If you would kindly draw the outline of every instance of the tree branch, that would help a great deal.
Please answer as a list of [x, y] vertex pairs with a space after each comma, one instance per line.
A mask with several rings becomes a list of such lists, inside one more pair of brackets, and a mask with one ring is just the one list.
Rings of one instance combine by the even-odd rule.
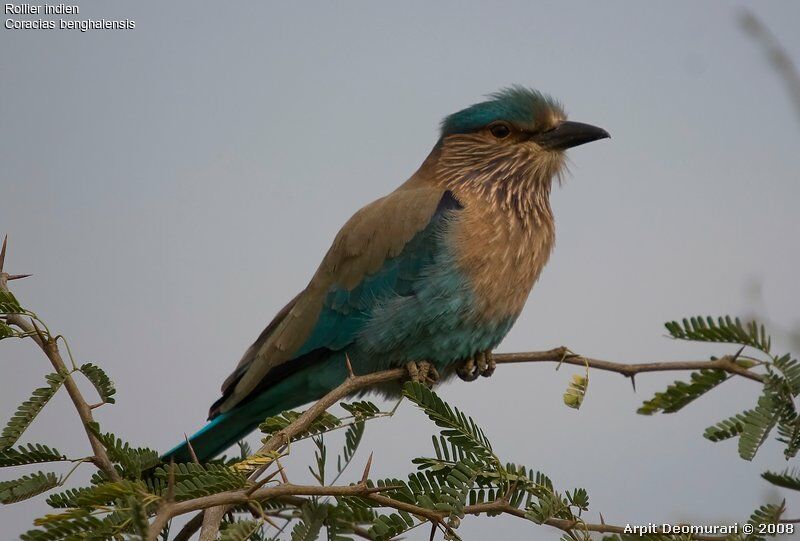
[[[377, 493], [388, 488], [371, 488], [361, 482], [355, 485], [339, 486], [327, 486], [283, 484], [275, 487], [263, 488], [251, 493], [246, 489], [225, 492], [173, 504], [164, 509], [169, 518], [194, 511], [212, 508], [223, 508], [255, 501], [263, 501], [294, 496], [356, 496], [370, 500], [381, 507], [394, 509], [407, 512], [418, 517], [450, 529], [444, 522], [450, 512], [429, 509]], [[595, 524], [550, 517], [544, 524], [568, 532], [575, 530], [602, 533], [625, 533], [625, 527], [607, 524]], [[513, 506], [503, 499], [490, 502], [465, 506], [463, 511], [467, 515], [479, 515], [485, 513], [502, 513], [528, 520], [524, 510]], [[692, 535], [693, 539], [700, 541], [720, 541], [727, 537], [721, 536]]]
[[[614, 372], [632, 378], [638, 373], [711, 369], [717, 369], [755, 381], [762, 382], [764, 377], [735, 363], [735, 356], [727, 356], [714, 360], [661, 362], [629, 364], [590, 358], [572, 353], [568, 348], [563, 346], [546, 351], [499, 354], [492, 355], [497, 364], [551, 362], [590, 367], [599, 370]], [[341, 385], [330, 392], [318, 401], [285, 429], [275, 434], [259, 449], [258, 453], [280, 450], [293, 438], [307, 430], [316, 419], [337, 402], [359, 391], [372, 386], [407, 377], [407, 371], [401, 367], [362, 376], [350, 375]], [[185, 512], [196, 510], [204, 510], [183, 527], [174, 541], [185, 541], [202, 526], [204, 535], [208, 532], [216, 535], [220, 522], [232, 503], [224, 502], [210, 509], [206, 506], [197, 507]], [[250, 480], [254, 480], [261, 475], [266, 467], [262, 467], [251, 474]], [[393, 508], [406, 510], [402, 501]], [[370, 498], [376, 501], [381, 500], [382, 496], [375, 495]], [[615, 530], [603, 530], [597, 529], [590, 531], [607, 532], [615, 532]], [[714, 536], [708, 539], [719, 539]]]
[[717, 369], [763, 383], [765, 377], [735, 363], [735, 356], [726, 356], [713, 360], [689, 361], [673, 361], [631, 364], [595, 359], [572, 353], [567, 347], [562, 346], [547, 351], [499, 354], [492, 355], [497, 364], [552, 362], [582, 366], [588, 366], [600, 370], [614, 372], [631, 378], [640, 373], [651, 372], [680, 371], [708, 369]]
[[[48, 358], [57, 373], [64, 376], [64, 385], [77, 411], [85, 430], [93, 452], [92, 462], [113, 481], [119, 481], [120, 477], [109, 458], [104, 446], [89, 427], [94, 421], [92, 413], [92, 409], [84, 398], [61, 356], [57, 343], [57, 339], [49, 335], [45, 335], [32, 321], [28, 322], [19, 314], [9, 314], [4, 317], [9, 325], [15, 326], [32, 338]], [[7, 240], [7, 236], [3, 241], [0, 251], [0, 291], [9, 292], [7, 281], [15, 277], [3, 271]]]

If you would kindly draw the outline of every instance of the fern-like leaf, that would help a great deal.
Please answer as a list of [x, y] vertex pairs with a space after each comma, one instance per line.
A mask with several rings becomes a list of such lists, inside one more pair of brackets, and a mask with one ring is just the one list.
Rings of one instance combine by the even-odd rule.
[[318, 539], [322, 527], [327, 516], [327, 506], [320, 506], [312, 504], [308, 504], [302, 508], [300, 521], [295, 525], [291, 533], [291, 541], [313, 541]]
[[0, 314], [24, 314], [25, 311], [12, 293], [7, 291], [0, 291]]
[[778, 473], [769, 471], [762, 473], [762, 478], [763, 478], [774, 485], [793, 490], [800, 491], [800, 470], [792, 469], [788, 469]]
[[[174, 491], [176, 501], [182, 501], [225, 491], [243, 488], [248, 481], [245, 474], [225, 465], [217, 464], [202, 465], [190, 463], [182, 463], [174, 465], [174, 474], [175, 486]], [[169, 466], [159, 466], [155, 471], [155, 476], [165, 482], [169, 476]]]
[[660, 411], [664, 413], [672, 413], [678, 411], [696, 399], [728, 379], [729, 375], [723, 370], [706, 369], [690, 373], [691, 382], [676, 381], [663, 392], [657, 392], [653, 398], [645, 402], [636, 412], [645, 415], [651, 415]]
[[793, 360], [789, 354], [783, 356], [774, 360], [770, 367], [781, 371], [783, 379], [786, 383], [791, 394], [794, 396], [800, 395], [800, 362], [794, 359]]
[[362, 440], [365, 430], [365, 421], [358, 421], [350, 425], [345, 432], [345, 442], [341, 453], [337, 458], [337, 473], [341, 474], [351, 462]]
[[36, 472], [36, 473], [24, 476], [15, 480], [0, 482], [0, 503], [7, 504], [18, 502], [35, 496], [58, 486], [60, 482], [56, 474], [49, 472]]
[[[268, 435], [272, 435], [286, 428], [301, 416], [303, 412], [291, 411], [286, 411], [274, 416], [268, 418], [258, 426], [261, 432]], [[339, 418], [327, 412], [320, 416], [304, 431], [293, 438], [295, 440], [326, 432], [340, 426], [341, 422]]]
[[740, 457], [748, 461], [752, 460], [758, 450], [768, 437], [769, 433], [778, 421], [781, 413], [779, 405], [770, 393], [766, 392], [759, 398], [756, 408], [743, 414], [742, 431], [739, 439], [738, 448]]
[[4, 322], [0, 321], [0, 340], [17, 336], [17, 334], [12, 327], [8, 326]]
[[711, 317], [698, 316], [690, 318], [684, 318], [681, 323], [674, 321], [665, 323], [666, 329], [673, 338], [685, 340], [708, 342], [732, 343], [750, 346], [768, 354], [771, 346], [771, 337], [766, 334], [765, 327], [752, 320], [745, 325], [737, 318], [733, 319], [729, 316], [718, 317], [716, 321]]
[[59, 389], [65, 380], [65, 376], [54, 373], [46, 375], [48, 386], [35, 389], [30, 398], [21, 404], [14, 415], [8, 422], [0, 436], [0, 450], [7, 449], [16, 443], [20, 437], [47, 403]]
[[86, 363], [79, 368], [80, 372], [90, 381], [97, 391], [101, 399], [104, 403], [111, 404], [115, 403], [113, 396], [116, 392], [113, 382], [104, 371], [94, 364]]
[[219, 541], [248, 541], [253, 535], [258, 533], [262, 526], [261, 522], [253, 520], [242, 520], [228, 525], [221, 531]]
[[386, 515], [379, 515], [369, 530], [370, 537], [375, 540], [380, 541], [387, 540], [395, 538], [413, 527], [414, 527], [414, 520], [407, 512], [401, 511]]
[[61, 461], [68, 460], [65, 456], [57, 450], [41, 444], [29, 444], [14, 448], [8, 448], [0, 451], [0, 467], [16, 466], [28, 464], [50, 462]]
[[90, 427], [106, 449], [110, 460], [121, 467], [123, 476], [136, 479], [141, 478], [143, 472], [159, 464], [160, 462], [160, 456], [157, 451], [143, 447], [138, 448], [133, 446], [110, 433], [100, 433], [96, 422]]
[[731, 417], [707, 428], [704, 432], [703, 436], [707, 439], [713, 442], [719, 442], [739, 435], [743, 432], [745, 419], [753, 413], [751, 409]]
[[753, 539], [764, 539], [764, 537], [758, 535], [758, 529], [760, 525], [773, 524], [778, 524], [785, 511], [785, 506], [782, 504], [778, 505], [774, 504], [766, 504], [761, 506], [753, 512], [748, 521], [752, 525], [756, 527], [756, 533], [748, 538]]
[[94, 516], [77, 517], [72, 520], [61, 522], [56, 522], [45, 525], [40, 529], [30, 530], [20, 536], [21, 541], [53, 541], [87, 539], [102, 539], [100, 533], [105, 525], [104, 521]]
[[481, 428], [476, 425], [474, 421], [456, 408], [453, 408], [446, 403], [435, 393], [422, 384], [410, 381], [403, 386], [403, 394], [413, 402], [418, 405], [433, 422], [442, 429], [442, 435], [455, 445], [484, 460], [497, 460], [493, 453], [490, 443]]

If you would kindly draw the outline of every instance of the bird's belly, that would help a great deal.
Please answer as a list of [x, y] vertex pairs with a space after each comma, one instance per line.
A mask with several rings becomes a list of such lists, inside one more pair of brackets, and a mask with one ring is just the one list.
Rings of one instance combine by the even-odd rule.
[[365, 364], [372, 370], [401, 365], [409, 361], [426, 360], [441, 368], [468, 358], [478, 352], [490, 350], [497, 346], [512, 326], [516, 317], [508, 317], [500, 319], [484, 319], [476, 310], [477, 303], [471, 287], [465, 278], [451, 264], [429, 272], [415, 294], [411, 296], [389, 298], [381, 302], [370, 311], [367, 324], [354, 344], [354, 364]]

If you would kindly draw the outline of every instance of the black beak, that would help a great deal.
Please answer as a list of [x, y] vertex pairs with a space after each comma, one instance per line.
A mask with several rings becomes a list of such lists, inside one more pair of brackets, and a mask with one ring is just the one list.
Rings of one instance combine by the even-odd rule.
[[555, 128], [545, 132], [536, 135], [531, 139], [544, 149], [553, 150], [564, 150], [604, 138], [610, 138], [610, 134], [604, 129], [591, 125], [583, 123], [568, 121], [564, 121]]

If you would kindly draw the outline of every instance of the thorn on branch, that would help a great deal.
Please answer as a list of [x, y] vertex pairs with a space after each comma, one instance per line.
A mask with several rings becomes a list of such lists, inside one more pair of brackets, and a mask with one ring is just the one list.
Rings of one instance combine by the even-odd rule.
[[43, 333], [33, 318], [30, 318], [30, 322], [34, 329], [39, 339], [42, 346], [44, 346], [47, 342]]
[[371, 466], [373, 458], [373, 453], [370, 453], [370, 455], [368, 459], [360, 481], [361, 484], [366, 484], [366, 483], [368, 479]]
[[352, 379], [356, 377], [348, 354], [346, 352], [345, 357], [346, 364], [348, 371], [348, 375], [349, 379]]
[[190, 441], [187, 435], [184, 433], [185, 442], [186, 442], [190, 456], [192, 460], [195, 464], [200, 465], [200, 462]]
[[280, 475], [281, 479], [284, 484], [289, 484], [289, 481], [284, 469], [282, 465], [277, 457], [275, 461], [278, 467], [278, 472]]
[[263, 479], [254, 484], [250, 489], [248, 489], [245, 493], [248, 497], [254, 492], [265, 485], [269, 482], [274, 479], [275, 476], [282, 472], [282, 468], [281, 468]]
[[7, 235], [5, 235], [2, 243], [2, 247], [0, 247], [0, 274], [4, 274], [4, 279], [6, 282], [9, 281], [17, 280], [32, 276], [32, 274], [21, 274], [11, 275], [4, 272], [6, 252], [7, 252]]
[[7, 234], [6, 234], [3, 239], [2, 246], [0, 249], [0, 272], [3, 272], [6, 253], [7, 243]]

